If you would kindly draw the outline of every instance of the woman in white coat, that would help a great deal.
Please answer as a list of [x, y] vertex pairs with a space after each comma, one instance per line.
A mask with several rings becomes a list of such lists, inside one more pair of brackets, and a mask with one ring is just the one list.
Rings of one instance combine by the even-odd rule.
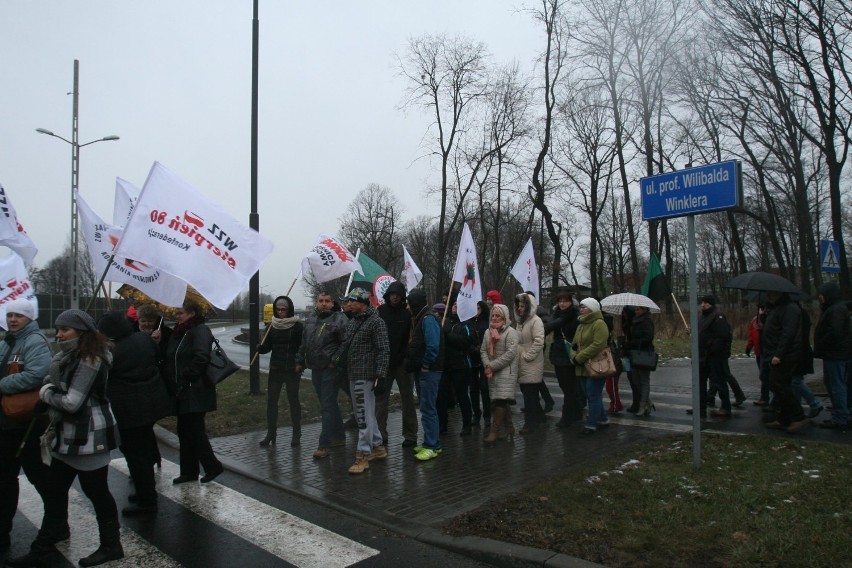
[[518, 333], [518, 381], [523, 395], [525, 423], [519, 433], [523, 434], [535, 432], [547, 421], [539, 400], [539, 394], [540, 384], [543, 379], [545, 334], [544, 325], [540, 317], [536, 315], [537, 303], [533, 295], [525, 293], [516, 295], [514, 304], [516, 323], [516, 329]]
[[[491, 431], [483, 440], [492, 445], [497, 439], [514, 434], [514, 427], [512, 423], [510, 406], [515, 404], [515, 392], [517, 381], [517, 369], [518, 335], [516, 330], [511, 327], [508, 307], [502, 304], [494, 304], [491, 309], [488, 329], [484, 335], [480, 350], [481, 359], [484, 367], [484, 374], [489, 382], [489, 391], [491, 395], [492, 413]], [[501, 427], [505, 424], [505, 434], [501, 434]]]

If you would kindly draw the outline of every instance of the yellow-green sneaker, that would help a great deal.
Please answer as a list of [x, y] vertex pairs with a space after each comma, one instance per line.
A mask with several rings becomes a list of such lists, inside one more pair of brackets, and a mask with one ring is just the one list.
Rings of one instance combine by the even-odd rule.
[[427, 461], [436, 458], [442, 450], [435, 450], [427, 448], [423, 448], [421, 451], [416, 454], [415, 458], [420, 461]]
[[[418, 445], [413, 448], [414, 453], [417, 454], [419, 453], [426, 448], [423, 446]], [[442, 453], [442, 449], [440, 448], [436, 450], [433, 450], [439, 454]]]

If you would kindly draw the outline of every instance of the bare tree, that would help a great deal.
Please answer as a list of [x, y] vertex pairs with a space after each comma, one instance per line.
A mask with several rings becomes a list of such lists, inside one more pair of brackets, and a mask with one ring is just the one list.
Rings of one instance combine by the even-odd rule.
[[339, 220], [340, 224], [340, 234], [347, 246], [353, 251], [359, 248], [366, 254], [388, 271], [398, 274], [402, 264], [402, 254], [399, 237], [404, 208], [391, 190], [387, 187], [371, 183], [357, 194]]

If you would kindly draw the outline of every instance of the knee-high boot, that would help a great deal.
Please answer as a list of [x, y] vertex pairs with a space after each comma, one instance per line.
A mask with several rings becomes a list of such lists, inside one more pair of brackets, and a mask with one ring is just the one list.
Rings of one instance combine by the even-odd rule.
[[499, 432], [507, 412], [507, 407], [499, 406], [493, 409], [492, 415], [491, 432], [484, 438], [484, 442], [488, 444], [494, 444], [499, 436]]
[[86, 567], [96, 566], [111, 561], [120, 559], [124, 557], [124, 553], [120, 539], [120, 526], [117, 518], [104, 520], [98, 519], [98, 525], [100, 540], [100, 546], [95, 552], [88, 556], [79, 560], [79, 566]]

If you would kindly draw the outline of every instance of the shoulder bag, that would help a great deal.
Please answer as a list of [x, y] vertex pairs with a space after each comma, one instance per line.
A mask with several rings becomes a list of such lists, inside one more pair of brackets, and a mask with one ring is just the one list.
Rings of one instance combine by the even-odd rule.
[[658, 362], [658, 352], [649, 349], [647, 350], [637, 349], [635, 350], [629, 350], [628, 355], [632, 366], [639, 369], [656, 370]]
[[[23, 419], [28, 419], [33, 416], [35, 407], [39, 399], [39, 389], [36, 390], [23, 392], [9, 395], [10, 394], [3, 395], [0, 399], [0, 406], [4, 415], [10, 418]], [[18, 360], [20, 351], [7, 366], [7, 375], [22, 372], [23, 366]]]
[[594, 357], [588, 360], [584, 363], [584, 367], [588, 375], [593, 378], [602, 378], [615, 375], [617, 370], [611, 351], [608, 345]]
[[221, 347], [217, 339], [213, 338], [210, 362], [207, 367], [206, 374], [208, 380], [214, 385], [218, 384], [240, 369], [240, 366], [233, 362], [227, 355]]

